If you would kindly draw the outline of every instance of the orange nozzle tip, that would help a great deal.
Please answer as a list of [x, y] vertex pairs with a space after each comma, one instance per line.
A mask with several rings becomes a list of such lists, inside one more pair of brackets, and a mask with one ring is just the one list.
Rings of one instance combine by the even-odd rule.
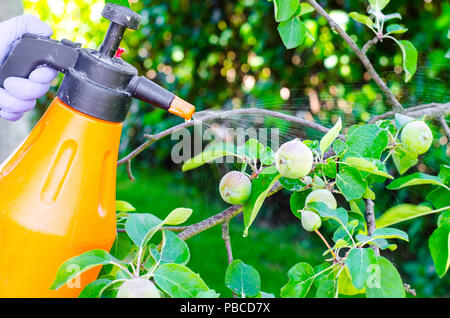
[[173, 114], [183, 118], [187, 120], [191, 119], [195, 111], [195, 106], [189, 103], [178, 97], [175, 97], [172, 102], [168, 111]]

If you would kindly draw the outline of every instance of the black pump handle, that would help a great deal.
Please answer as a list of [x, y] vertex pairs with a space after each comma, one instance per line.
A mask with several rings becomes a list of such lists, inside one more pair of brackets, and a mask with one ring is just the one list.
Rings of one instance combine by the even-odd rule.
[[79, 44], [66, 40], [60, 42], [47, 37], [42, 37], [26, 33], [13, 49], [0, 67], [0, 87], [4, 88], [4, 82], [7, 77], [15, 77], [28, 78], [32, 71], [41, 66], [47, 66], [64, 73], [67, 69], [74, 66], [78, 56], [78, 52]]

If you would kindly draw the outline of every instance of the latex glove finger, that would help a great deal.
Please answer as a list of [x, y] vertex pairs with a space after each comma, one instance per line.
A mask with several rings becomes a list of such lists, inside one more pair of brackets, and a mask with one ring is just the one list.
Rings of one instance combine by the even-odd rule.
[[57, 71], [49, 67], [40, 67], [36, 69], [30, 74], [29, 79], [30, 80], [36, 83], [47, 84], [51, 83], [56, 77], [59, 73]]
[[30, 80], [16, 77], [8, 77], [4, 82], [4, 87], [9, 94], [18, 99], [23, 100], [34, 100], [44, 96], [47, 91], [48, 91], [50, 87], [50, 83], [44, 84], [34, 82]]
[[25, 33], [30, 33], [47, 37], [52, 35], [53, 31], [50, 26], [43, 22], [37, 18], [29, 14], [25, 14], [0, 23], [0, 63], [1, 65], [9, 53], [12, 47], [13, 43], [20, 39]]
[[3, 118], [10, 121], [16, 121], [20, 119], [23, 115], [23, 113], [12, 113], [1, 110], [0, 111], [0, 118]]
[[20, 113], [28, 111], [34, 108], [36, 101], [34, 100], [21, 100], [14, 97], [10, 94], [4, 89], [0, 87], [0, 109], [6, 112], [11, 113]]

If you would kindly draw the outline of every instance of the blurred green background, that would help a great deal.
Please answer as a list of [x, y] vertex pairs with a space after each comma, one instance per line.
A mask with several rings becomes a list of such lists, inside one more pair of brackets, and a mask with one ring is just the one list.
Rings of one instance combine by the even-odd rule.
[[[357, 58], [340, 37], [331, 30], [324, 19], [313, 13], [307, 16], [307, 23], [317, 41], [307, 40], [300, 48], [286, 51], [278, 34], [273, 16], [273, 3], [265, 0], [171, 0], [134, 0], [131, 7], [144, 17], [140, 31], [127, 31], [121, 46], [126, 50], [122, 57], [151, 79], [202, 109], [230, 109], [251, 106], [279, 110], [330, 126], [341, 116], [346, 126], [359, 122], [367, 122], [370, 117], [390, 109], [377, 87], [371, 81]], [[404, 17], [401, 22], [410, 30], [401, 38], [411, 40], [419, 51], [418, 72], [407, 86], [403, 82], [401, 52], [392, 41], [385, 40], [367, 53], [375, 67], [405, 107], [432, 102], [447, 102], [449, 94], [449, 61], [445, 56], [449, 47], [450, 3], [436, 0], [395, 0], [388, 5], [386, 13], [399, 12]], [[136, 182], [132, 183], [127, 179], [125, 168], [119, 167], [117, 198], [131, 202], [139, 211], [164, 216], [173, 208], [181, 206], [193, 208], [195, 212], [192, 221], [199, 221], [226, 208], [219, 198], [217, 188], [221, 176], [228, 167], [213, 165], [185, 174], [170, 160], [170, 151], [175, 142], [167, 138], [154, 145], [133, 161]], [[234, 257], [254, 266], [261, 274], [263, 290], [279, 296], [279, 289], [287, 280], [286, 271], [300, 260], [318, 264], [323, 260], [321, 242], [301, 229], [289, 210], [289, 197], [284, 193], [278, 193], [267, 201], [248, 237], [242, 238], [243, 223], [239, 217], [231, 222], [231, 232]], [[98, 48], [109, 23], [101, 17], [104, 0], [24, 0], [25, 11], [37, 15], [53, 27], [57, 39], [65, 38], [82, 43], [84, 47]], [[426, 240], [436, 226], [436, 218], [431, 216], [403, 224], [401, 228], [410, 234], [410, 244], [400, 243], [398, 251], [383, 253], [397, 264], [405, 282], [410, 284], [421, 297], [450, 296], [450, 275], [440, 280], [435, 273]], [[192, 257], [189, 265], [213, 288], [229, 296], [223, 282], [226, 266], [226, 254], [219, 228], [213, 228], [189, 240]], [[178, 118], [135, 100], [125, 124], [120, 152], [124, 155], [144, 141], [143, 134], [157, 132], [180, 122]], [[348, 18], [346, 12], [356, 11], [365, 13], [367, 1], [340, 1], [319, 1], [361, 46], [373, 36], [368, 29]], [[438, 124], [430, 122], [435, 138], [432, 149], [423, 157], [422, 163], [408, 172], [419, 171], [436, 174], [441, 163], [449, 164], [450, 147]], [[377, 191], [376, 212], [380, 213], [401, 202], [420, 203], [424, 201], [423, 187], [395, 192]], [[264, 125], [272, 127], [282, 125], [285, 140], [296, 136], [320, 137], [315, 132], [274, 120], [265, 120]], [[34, 121], [55, 96], [61, 77], [55, 81], [51, 91], [40, 102]], [[242, 122], [237, 119], [231, 125], [253, 125], [251, 121]]]

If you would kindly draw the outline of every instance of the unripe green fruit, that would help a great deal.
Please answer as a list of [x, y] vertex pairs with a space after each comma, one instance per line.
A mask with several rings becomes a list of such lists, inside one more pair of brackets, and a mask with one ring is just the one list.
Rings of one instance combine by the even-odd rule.
[[275, 155], [275, 161], [277, 169], [282, 176], [288, 178], [296, 179], [305, 176], [309, 174], [312, 168], [313, 162], [313, 155], [310, 149], [303, 143], [299, 139], [295, 139], [291, 141], [283, 144], [278, 150]]
[[126, 281], [120, 286], [117, 294], [117, 298], [161, 298], [160, 292], [152, 282], [146, 279], [142, 278], [131, 279]]
[[247, 176], [243, 173], [236, 171], [231, 171], [224, 176], [220, 181], [219, 190], [221, 196], [224, 201], [230, 204], [242, 204], [246, 202], [250, 196], [251, 192], [251, 182]]
[[331, 209], [336, 209], [337, 207], [337, 203], [335, 198], [331, 192], [329, 190], [325, 189], [317, 189], [308, 194], [305, 201], [305, 206], [306, 206], [311, 202], [321, 202], [325, 204]]
[[413, 153], [419, 155], [427, 152], [430, 147], [432, 143], [433, 139], [432, 133], [429, 127], [424, 122], [420, 121], [414, 121], [407, 124], [403, 129], [401, 135], [401, 141], [404, 148]]
[[303, 210], [302, 209], [301, 216], [301, 223], [303, 228], [307, 231], [311, 232], [317, 230], [321, 225], [321, 219], [319, 215], [311, 211]]

